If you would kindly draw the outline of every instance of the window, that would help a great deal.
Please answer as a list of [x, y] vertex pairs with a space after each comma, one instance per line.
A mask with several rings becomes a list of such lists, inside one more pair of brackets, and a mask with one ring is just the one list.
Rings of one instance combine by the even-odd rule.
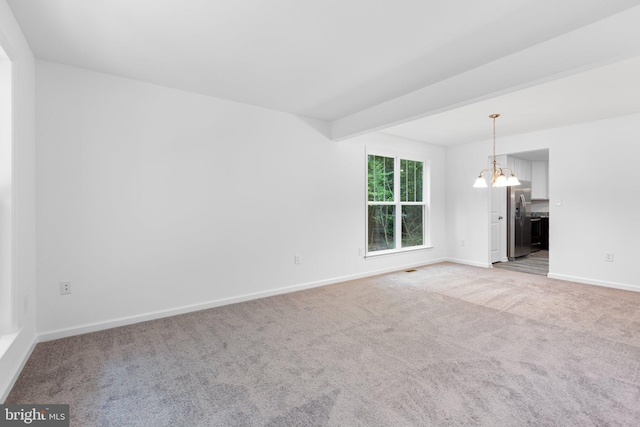
[[425, 180], [427, 173], [426, 162], [409, 156], [367, 153], [367, 181], [368, 185], [367, 208], [367, 254], [379, 254], [417, 248], [427, 247], [427, 227], [428, 207], [425, 189]]

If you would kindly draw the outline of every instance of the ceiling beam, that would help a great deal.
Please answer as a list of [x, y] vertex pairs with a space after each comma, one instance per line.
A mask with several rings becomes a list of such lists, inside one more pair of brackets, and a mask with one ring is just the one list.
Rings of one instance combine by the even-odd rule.
[[640, 55], [640, 7], [636, 7], [532, 47], [415, 91], [337, 120], [331, 122], [331, 138], [336, 141], [343, 140], [446, 111], [550, 81]]

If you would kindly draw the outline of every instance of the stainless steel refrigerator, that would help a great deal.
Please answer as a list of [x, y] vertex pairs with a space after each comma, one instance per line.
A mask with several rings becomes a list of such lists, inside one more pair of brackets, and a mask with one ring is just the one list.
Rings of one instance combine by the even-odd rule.
[[530, 254], [531, 250], [531, 182], [527, 181], [521, 181], [521, 186], [515, 186], [507, 187], [507, 210], [508, 226], [507, 234], [508, 240], [507, 255], [510, 260]]

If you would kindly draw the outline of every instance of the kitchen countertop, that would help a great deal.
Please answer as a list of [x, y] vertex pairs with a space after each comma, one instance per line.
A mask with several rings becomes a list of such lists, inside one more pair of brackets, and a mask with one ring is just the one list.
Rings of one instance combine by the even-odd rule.
[[533, 217], [538, 218], [549, 218], [549, 213], [547, 212], [532, 212], [531, 215], [532, 219]]

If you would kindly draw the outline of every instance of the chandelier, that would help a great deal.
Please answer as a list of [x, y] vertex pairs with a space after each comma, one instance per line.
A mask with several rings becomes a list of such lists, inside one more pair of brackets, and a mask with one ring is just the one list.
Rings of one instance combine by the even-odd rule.
[[[499, 117], [499, 114], [493, 114], [489, 116], [493, 121], [493, 169], [483, 169], [480, 173], [473, 186], [476, 188], [487, 188], [487, 183], [483, 176], [485, 172], [491, 173], [491, 181], [492, 187], [516, 186], [521, 184], [511, 169], [507, 168], [502, 168], [497, 166], [495, 145], [496, 139], [496, 128], [495, 119]], [[506, 170], [509, 174], [508, 179], [504, 173]]]

